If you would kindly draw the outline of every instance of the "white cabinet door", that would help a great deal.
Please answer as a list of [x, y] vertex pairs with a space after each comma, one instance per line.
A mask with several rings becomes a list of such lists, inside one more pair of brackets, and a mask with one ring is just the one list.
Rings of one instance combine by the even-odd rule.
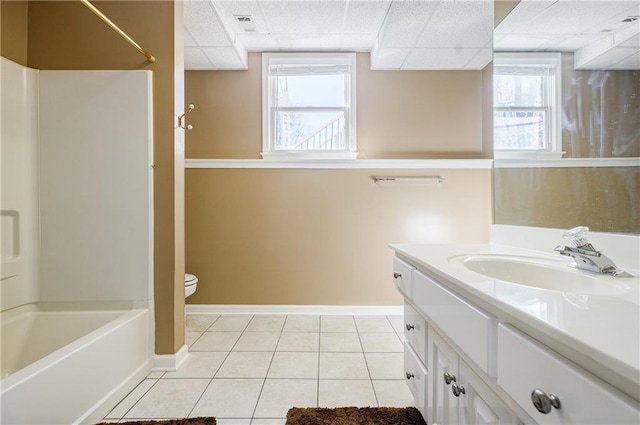
[[459, 397], [459, 423], [469, 425], [500, 425], [513, 424], [517, 423], [516, 417], [507, 407], [504, 403], [470, 368], [463, 360], [459, 361], [458, 385], [464, 390], [458, 389]]
[[506, 405], [457, 354], [454, 350], [443, 338], [430, 328], [428, 341], [431, 372], [428, 378], [427, 403], [427, 423], [435, 425], [450, 425], [454, 424], [475, 425], [504, 425], [517, 423], [517, 418]]
[[409, 342], [425, 366], [428, 365], [426, 349], [428, 336], [426, 322], [409, 303], [405, 302], [404, 311], [404, 333], [406, 341]]
[[430, 376], [428, 380], [427, 401], [427, 423], [434, 425], [446, 425], [458, 423], [458, 401], [451, 391], [451, 385], [457, 377], [458, 371], [458, 357], [454, 350], [435, 332], [430, 328], [428, 341], [429, 345], [428, 356], [430, 367]]
[[424, 417], [425, 415], [425, 408], [426, 402], [425, 398], [427, 389], [428, 374], [420, 360], [409, 344], [405, 341], [404, 356], [405, 375], [407, 384], [414, 398], [415, 405], [419, 410]]

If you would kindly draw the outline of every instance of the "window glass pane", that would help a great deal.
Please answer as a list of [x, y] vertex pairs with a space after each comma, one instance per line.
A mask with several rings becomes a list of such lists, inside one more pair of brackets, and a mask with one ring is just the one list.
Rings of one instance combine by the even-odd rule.
[[275, 75], [276, 93], [274, 106], [279, 107], [340, 107], [345, 106], [345, 75], [340, 74], [336, 75]]
[[543, 94], [544, 88], [544, 76], [536, 75], [494, 75], [494, 107], [523, 106], [543, 106], [544, 98]]
[[346, 149], [345, 136], [345, 120], [344, 111], [319, 112], [315, 111], [276, 111], [275, 116], [275, 150], [342, 150]]
[[494, 148], [499, 149], [510, 149], [539, 150], [547, 148], [547, 144], [545, 134], [546, 111], [494, 111]]

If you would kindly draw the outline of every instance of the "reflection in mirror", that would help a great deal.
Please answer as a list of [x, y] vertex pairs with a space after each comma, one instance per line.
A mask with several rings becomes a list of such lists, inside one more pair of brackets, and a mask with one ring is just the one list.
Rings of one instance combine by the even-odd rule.
[[542, 227], [568, 228], [585, 224], [594, 231], [640, 234], [640, 20], [640, 3], [636, 1], [579, 1], [571, 0], [543, 1], [521, 0], [496, 28], [494, 34], [494, 131], [495, 181], [495, 223]]

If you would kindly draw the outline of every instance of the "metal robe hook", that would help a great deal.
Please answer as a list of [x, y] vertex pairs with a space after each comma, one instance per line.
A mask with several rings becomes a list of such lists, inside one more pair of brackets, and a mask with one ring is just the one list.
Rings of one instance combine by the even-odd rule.
[[186, 125], [185, 127], [186, 122], [185, 121], [185, 116], [192, 111], [196, 107], [192, 104], [188, 104], [188, 110], [183, 114], [179, 116], [178, 117], [178, 126], [186, 130], [192, 130], [193, 126], [191, 125]]

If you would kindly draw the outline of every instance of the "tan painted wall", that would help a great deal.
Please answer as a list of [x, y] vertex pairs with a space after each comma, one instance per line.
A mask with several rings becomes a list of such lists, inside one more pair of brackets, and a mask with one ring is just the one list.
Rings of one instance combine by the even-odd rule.
[[0, 8], [1, 21], [0, 25], [1, 31], [0, 38], [1, 42], [0, 47], [0, 52], [2, 56], [24, 66], [27, 66], [27, 43], [28, 13], [28, 5], [27, 1], [1, 1]]
[[592, 231], [640, 234], [640, 169], [636, 167], [602, 167], [600, 168], [540, 168], [516, 169], [496, 168], [495, 191], [496, 195], [495, 222], [499, 224], [510, 224], [539, 227], [570, 228], [580, 225], [587, 225]]
[[[491, 170], [340, 170], [292, 169], [188, 169], [187, 174], [186, 226], [187, 244], [187, 269], [199, 277], [197, 292], [187, 302], [198, 304], [399, 305], [403, 302], [392, 283], [391, 275], [393, 254], [387, 245], [393, 242], [438, 243], [457, 242], [478, 243], [488, 241], [491, 218]], [[440, 174], [447, 178], [444, 184], [384, 185], [375, 184], [371, 177], [375, 175], [429, 175]]]
[[[391, 158], [461, 158], [482, 156], [483, 118], [483, 71], [370, 71], [369, 54], [357, 54], [357, 125], [360, 159]], [[262, 99], [261, 54], [250, 53], [248, 71], [186, 71], [186, 102], [196, 104], [196, 110], [187, 117], [194, 129], [187, 134], [186, 154], [188, 158], [259, 158], [262, 147]]]
[[[330, 170], [308, 169], [188, 169], [186, 183], [186, 244], [187, 270], [199, 277], [198, 291], [187, 302], [199, 304], [266, 304], [399, 305], [402, 301], [390, 280], [392, 252], [387, 245], [394, 242], [484, 242], [488, 240], [491, 220], [491, 170]], [[369, 71], [369, 54], [357, 54], [357, 118], [360, 158], [399, 158], [482, 157], [484, 124], [483, 105], [486, 101], [486, 74], [481, 71]], [[186, 103], [195, 103], [196, 109], [187, 119], [195, 128], [187, 134], [187, 158], [260, 158], [262, 131], [260, 54], [249, 54], [249, 71], [190, 71], [186, 73]], [[442, 185], [376, 186], [371, 177], [375, 175], [428, 175], [441, 174], [448, 180]]]
[[110, 29], [79, 2], [61, 1], [30, 1], [28, 13], [28, 66], [41, 69], [148, 69], [153, 71], [154, 133], [154, 277], [156, 336], [156, 354], [173, 354], [184, 344], [183, 310], [184, 298], [176, 295], [183, 286], [183, 257], [180, 252], [181, 215], [175, 213], [179, 209], [181, 180], [179, 172], [182, 144], [174, 142], [175, 114], [179, 105], [174, 101], [176, 88], [174, 47], [182, 49], [182, 45], [174, 45], [174, 1], [96, 1], [92, 3], [158, 59], [156, 63], [150, 65], [143, 56]]

